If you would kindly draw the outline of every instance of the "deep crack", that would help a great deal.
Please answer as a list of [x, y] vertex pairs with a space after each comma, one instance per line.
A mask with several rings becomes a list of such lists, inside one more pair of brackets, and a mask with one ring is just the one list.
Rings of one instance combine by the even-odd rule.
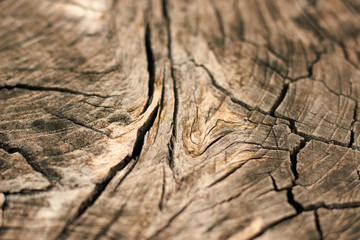
[[319, 239], [322, 240], [324, 239], [323, 234], [320, 223], [319, 218], [317, 211], [318, 210], [314, 210], [315, 219], [315, 223], [317, 231], [319, 235]]
[[304, 210], [303, 206], [294, 199], [294, 196], [292, 192], [292, 188], [286, 190], [287, 192], [288, 203], [296, 210], [297, 214], [299, 214], [304, 211]]
[[275, 117], [275, 112], [276, 110], [280, 105], [283, 101], [284, 100], [289, 88], [289, 84], [285, 83], [283, 87], [278, 98], [276, 100], [274, 104], [270, 110], [270, 116]]
[[291, 168], [292, 171], [295, 178], [295, 182], [299, 177], [297, 170], [298, 156], [298, 155], [302, 149], [306, 146], [307, 140], [306, 142], [303, 138], [300, 142], [299, 146], [298, 146], [291, 150], [290, 154]]
[[145, 29], [145, 46], [147, 59], [148, 67], [147, 66], [149, 76], [148, 83], [148, 99], [143, 111], [144, 113], [152, 101], [154, 91], [155, 77], [155, 66], [153, 52], [151, 46], [151, 33], [149, 23], [147, 23]]
[[353, 122], [352, 120], [350, 131], [351, 131], [349, 144], [348, 147], [349, 148], [353, 147], [355, 141], [355, 137], [354, 126], [357, 120], [357, 116], [358, 102], [356, 102], [353, 116]]
[[171, 77], [173, 81], [174, 104], [173, 121], [172, 130], [172, 134], [168, 145], [169, 153], [169, 166], [173, 172], [174, 175], [175, 162], [174, 164], [174, 154], [175, 156], [174, 149], [174, 142], [176, 141], [177, 131], [177, 118], [179, 106], [178, 89], [177, 83], [175, 75], [174, 65], [172, 55], [172, 47], [171, 36], [170, 21], [171, 21], [168, 14], [167, 4], [167, 0], [162, 0], [162, 7], [164, 19], [165, 19], [167, 32], [168, 42], [167, 49], [168, 47], [168, 57], [170, 61], [171, 67]]
[[116, 95], [103, 95], [92, 93], [86, 93], [70, 89], [66, 88], [54, 87], [49, 87], [37, 86], [25, 84], [17, 84], [12, 86], [6, 85], [0, 87], [0, 91], [2, 89], [9, 89], [7, 90], [16, 89], [21, 89], [33, 91], [52, 91], [56, 92], [67, 93], [76, 95], [80, 95], [90, 97], [98, 97], [103, 98], [116, 97]]

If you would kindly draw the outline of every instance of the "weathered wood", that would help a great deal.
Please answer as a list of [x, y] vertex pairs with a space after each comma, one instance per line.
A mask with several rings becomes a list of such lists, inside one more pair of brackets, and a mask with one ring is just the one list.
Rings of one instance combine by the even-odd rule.
[[359, 112], [360, 86], [360, 5], [357, 1], [323, 0], [230, 1], [113, 0], [40, 0], [4, 0], [0, 5], [0, 239], [11, 239], [293, 239], [358, 239], [360, 234], [356, 215], [360, 208], [360, 117]]

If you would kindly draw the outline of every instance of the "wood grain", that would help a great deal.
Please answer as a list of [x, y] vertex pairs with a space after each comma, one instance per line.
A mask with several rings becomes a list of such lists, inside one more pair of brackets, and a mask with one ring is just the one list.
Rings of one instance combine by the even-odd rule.
[[359, 239], [360, 233], [356, 218], [360, 205], [360, 117], [359, 113], [360, 85], [360, 4], [354, 0], [298, 0], [254, 1], [232, 0], [224, 1], [120, 0], [40, 0], [2, 0], [0, 7], [0, 239]]

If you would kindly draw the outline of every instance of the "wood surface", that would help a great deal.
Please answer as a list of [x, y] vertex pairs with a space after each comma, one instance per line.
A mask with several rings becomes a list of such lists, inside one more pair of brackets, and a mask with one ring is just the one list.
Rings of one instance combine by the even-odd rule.
[[360, 239], [360, 2], [356, 0], [135, 0], [0, 0], [0, 239], [273, 239]]

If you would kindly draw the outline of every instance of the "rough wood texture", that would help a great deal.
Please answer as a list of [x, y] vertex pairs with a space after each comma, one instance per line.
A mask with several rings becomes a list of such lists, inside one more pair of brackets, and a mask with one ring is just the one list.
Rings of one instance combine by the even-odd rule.
[[360, 199], [360, 67], [360, 3], [355, 0], [258, 0], [196, 1], [150, 0], [70, 0], [2, 0], [0, 7], [0, 239], [358, 239], [360, 235], [359, 221]]

